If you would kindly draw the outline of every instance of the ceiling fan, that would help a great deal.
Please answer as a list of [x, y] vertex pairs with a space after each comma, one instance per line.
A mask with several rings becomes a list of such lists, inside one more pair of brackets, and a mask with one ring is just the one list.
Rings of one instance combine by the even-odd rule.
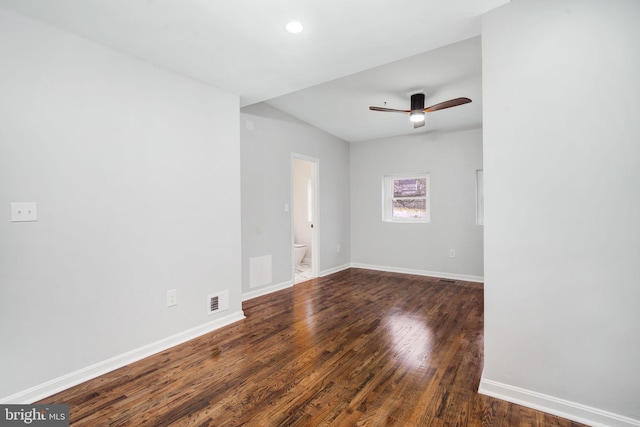
[[415, 127], [413, 128], [418, 128], [425, 125], [425, 114], [428, 113], [444, 109], [461, 105], [472, 102], [471, 99], [463, 97], [453, 99], [436, 104], [426, 108], [424, 107], [425, 101], [425, 94], [420, 92], [411, 94], [411, 110], [401, 110], [382, 107], [370, 106], [369, 109], [373, 111], [388, 112], [394, 112], [408, 114]]

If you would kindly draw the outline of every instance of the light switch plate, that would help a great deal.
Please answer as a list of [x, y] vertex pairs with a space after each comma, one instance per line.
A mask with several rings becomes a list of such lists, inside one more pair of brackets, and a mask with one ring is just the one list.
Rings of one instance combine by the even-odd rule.
[[32, 202], [22, 202], [20, 203], [11, 203], [12, 222], [16, 222], [37, 221], [37, 204]]
[[169, 307], [177, 305], [177, 289], [173, 289], [171, 290], [167, 290], [166, 298], [166, 302], [168, 308]]

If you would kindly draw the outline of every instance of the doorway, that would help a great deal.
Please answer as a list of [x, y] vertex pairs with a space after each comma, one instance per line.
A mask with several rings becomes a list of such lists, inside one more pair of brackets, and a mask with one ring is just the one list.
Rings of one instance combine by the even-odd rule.
[[318, 159], [298, 154], [292, 154], [291, 181], [292, 207], [291, 211], [292, 221], [292, 259], [294, 283], [299, 283], [314, 278], [318, 276], [318, 251], [317, 236], [319, 227], [318, 214]]

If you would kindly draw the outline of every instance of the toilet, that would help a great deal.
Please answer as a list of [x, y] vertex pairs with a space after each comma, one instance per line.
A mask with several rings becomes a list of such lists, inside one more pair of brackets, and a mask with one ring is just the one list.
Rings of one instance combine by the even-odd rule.
[[294, 244], [294, 253], [296, 262], [295, 263], [296, 265], [300, 264], [304, 257], [306, 253], [306, 245], [304, 244]]

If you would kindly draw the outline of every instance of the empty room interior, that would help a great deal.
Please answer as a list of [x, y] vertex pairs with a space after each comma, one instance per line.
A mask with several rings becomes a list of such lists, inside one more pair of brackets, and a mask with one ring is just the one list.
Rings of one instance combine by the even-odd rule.
[[640, 77], [640, 0], [486, 0], [375, 2], [151, 0], [0, 0], [0, 405], [69, 404], [71, 425], [432, 425], [640, 426]]

